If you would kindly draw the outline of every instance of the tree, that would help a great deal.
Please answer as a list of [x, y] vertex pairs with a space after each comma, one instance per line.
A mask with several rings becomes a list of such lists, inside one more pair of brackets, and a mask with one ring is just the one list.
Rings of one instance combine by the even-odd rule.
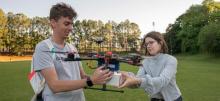
[[104, 26], [105, 31], [104, 36], [105, 34], [105, 38], [103, 38], [107, 41], [105, 43], [107, 46], [109, 51], [112, 51], [112, 46], [113, 32], [113, 27], [111, 22], [109, 20]]
[[202, 29], [199, 34], [199, 39], [198, 43], [201, 47], [201, 50], [205, 52], [207, 52], [211, 54], [218, 55], [220, 55], [219, 50], [220, 52], [220, 28], [219, 30], [220, 26], [220, 22], [214, 22], [216, 23], [211, 23], [208, 25], [207, 25], [203, 28]]
[[80, 43], [83, 42], [83, 36], [82, 23], [81, 24], [80, 20], [76, 20], [73, 24], [73, 40], [76, 45], [76, 46], [80, 52], [80, 48], [81, 49], [83, 45]]
[[31, 23], [29, 32], [28, 37], [31, 50], [34, 50], [34, 48], [38, 42], [47, 38], [52, 34], [52, 32], [50, 28], [49, 22], [49, 18], [47, 17], [35, 17], [31, 19]]
[[168, 29], [167, 27], [166, 32], [165, 36], [164, 36], [168, 46], [169, 52], [171, 54], [181, 53], [181, 39], [179, 39], [177, 35], [181, 30], [180, 23], [181, 22], [177, 20], [179, 19], [177, 19], [174, 24], [169, 24]]
[[[220, 12], [219, 6], [220, 8], [220, 3], [218, 2], [214, 2], [214, 0], [204, 0], [203, 3], [203, 5], [193, 5], [183, 14], [178, 17], [174, 24], [170, 24], [167, 29], [167, 31], [165, 37], [166, 40], [168, 44], [168, 47], [171, 49], [170, 52], [175, 53], [185, 52], [192, 53], [196, 53], [198, 52], [200, 48], [204, 50], [204, 45], [200, 44], [203, 43], [205, 39], [207, 42], [205, 35], [209, 35], [206, 33], [210, 33], [213, 31], [209, 31], [215, 24], [220, 24], [219, 22], [220, 20]], [[210, 34], [209, 37], [212, 37], [216, 35]], [[206, 32], [201, 32], [204, 31]]]
[[11, 55], [13, 48], [16, 46], [13, 44], [16, 44], [11, 42], [13, 41], [13, 42], [17, 39], [14, 39], [17, 37], [13, 37], [11, 36], [16, 36], [15, 28], [14, 24], [15, 26], [15, 20], [14, 22], [15, 15], [11, 12], [10, 11], [7, 15], [7, 25], [8, 33], [7, 33], [4, 35], [3, 42], [6, 48], [6, 51], [10, 53]]
[[30, 27], [30, 19], [25, 15], [21, 13], [17, 14], [16, 13], [14, 20], [16, 24], [14, 24], [14, 27], [18, 30], [15, 30], [16, 32], [15, 36], [16, 34], [16, 41], [13, 41], [15, 45], [14, 45], [15, 47], [13, 49], [13, 53], [19, 55], [24, 55], [25, 50], [26, 52], [27, 47], [24, 46], [27, 46], [28, 42], [27, 43], [28, 39], [27, 41], [28, 32]]
[[208, 7], [208, 11], [211, 12], [217, 11], [220, 10], [220, 2], [216, 2], [213, 0], [204, 0], [202, 3], [207, 9]]
[[139, 37], [141, 32], [138, 25], [135, 23], [130, 23], [130, 30], [128, 31], [130, 31], [128, 35], [128, 40], [127, 38], [129, 47], [131, 47], [132, 50], [135, 50], [139, 47], [137, 46], [139, 42]]
[[9, 40], [10, 46], [10, 53], [18, 55], [23, 55], [23, 54], [25, 51], [25, 44], [27, 41], [25, 36], [27, 36], [24, 34], [27, 34], [30, 27], [30, 19], [25, 15], [21, 13], [15, 14], [10, 14], [9, 12], [8, 18], [9, 18], [8, 22], [9, 28], [8, 26], [9, 30], [9, 36], [10, 42]]
[[119, 32], [118, 35], [119, 42], [122, 48], [125, 48], [126, 52], [128, 49], [128, 42], [127, 37], [128, 39], [128, 35], [129, 31], [128, 33], [129, 29], [129, 25], [130, 21], [128, 20], [123, 21], [125, 22], [120, 22], [117, 28]]
[[209, 21], [207, 25], [203, 27], [199, 34], [199, 39], [198, 43], [201, 47], [199, 48], [204, 52], [205, 52], [215, 55], [219, 55], [220, 53], [219, 54], [220, 48], [220, 28], [219, 30], [220, 26], [220, 10], [212, 12], [209, 15]]
[[137, 44], [137, 43], [139, 40], [140, 32], [141, 34], [139, 27], [136, 23], [130, 22], [129, 20], [125, 20], [125, 21], [119, 23], [117, 27], [116, 28], [117, 34], [117, 38], [119, 43], [122, 48], [126, 48], [125, 49], [127, 52], [129, 48], [133, 48], [138, 46], [136, 46]]
[[7, 23], [7, 17], [3, 11], [4, 10], [0, 9], [0, 50], [1, 52], [3, 48], [4, 50], [5, 46], [3, 42], [4, 39], [7, 32], [7, 25], [6, 27]]
[[180, 21], [181, 30], [178, 34], [177, 36], [181, 41], [181, 50], [182, 52], [197, 53], [199, 50], [198, 39], [198, 35], [202, 27], [206, 25], [208, 22], [208, 11], [204, 6], [198, 5], [192, 5], [188, 11], [184, 14], [182, 16], [181, 23]]

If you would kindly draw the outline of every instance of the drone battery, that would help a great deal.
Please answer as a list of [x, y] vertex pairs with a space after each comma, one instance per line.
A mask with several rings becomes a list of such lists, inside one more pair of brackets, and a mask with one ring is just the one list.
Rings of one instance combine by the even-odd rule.
[[118, 87], [119, 87], [121, 79], [121, 73], [114, 72], [113, 76], [106, 84], [111, 86]]
[[[119, 71], [119, 61], [116, 59], [110, 59], [110, 60], [107, 67], [109, 70], [115, 72], [115, 71]], [[105, 61], [104, 58], [100, 58], [99, 60], [98, 58], [98, 66], [100, 66], [105, 65]]]
[[98, 58], [98, 66], [101, 66], [105, 64], [105, 62], [104, 58]]

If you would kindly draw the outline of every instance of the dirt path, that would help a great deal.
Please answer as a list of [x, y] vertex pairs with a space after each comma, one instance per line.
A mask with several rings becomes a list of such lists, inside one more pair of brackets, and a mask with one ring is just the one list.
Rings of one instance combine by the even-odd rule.
[[0, 56], [0, 62], [5, 62], [16, 61], [20, 61], [31, 60], [32, 58], [32, 56]]

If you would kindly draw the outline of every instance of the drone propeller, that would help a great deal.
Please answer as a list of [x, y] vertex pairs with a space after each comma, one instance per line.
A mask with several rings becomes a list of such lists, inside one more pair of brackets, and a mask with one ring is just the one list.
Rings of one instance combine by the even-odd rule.
[[72, 52], [68, 52], [58, 51], [42, 51], [45, 52], [54, 53], [63, 54], [67, 54]]
[[62, 54], [76, 54], [76, 52], [69, 52], [57, 51], [42, 51], [45, 52], [53, 53]]
[[[90, 58], [92, 57], [87, 57], [79, 58], [75, 57], [76, 52], [71, 52], [55, 51], [42, 51], [45, 52], [53, 53], [62, 54], [66, 54], [68, 55], [66, 59], [63, 60], [66, 61], [75, 61], [90, 60], [98, 60], [98, 62], [100, 58], [108, 59], [108, 58], [110, 59], [115, 59], [121, 62], [131, 64], [129, 65], [139, 66], [143, 65], [139, 62], [145, 57], [139, 56], [141, 55], [135, 54], [131, 55], [131, 57], [127, 58], [121, 58], [117, 56], [118, 57], [112, 57], [113, 53], [112, 52], [108, 52], [104, 55], [106, 56], [101, 57], [103, 56], [98, 56], [94, 58], [95, 57]], [[105, 57], [109, 57], [107, 58]]]

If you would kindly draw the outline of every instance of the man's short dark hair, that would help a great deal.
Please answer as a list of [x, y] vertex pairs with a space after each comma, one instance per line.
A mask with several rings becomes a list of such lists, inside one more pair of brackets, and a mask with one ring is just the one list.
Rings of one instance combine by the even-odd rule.
[[53, 19], [57, 21], [59, 18], [63, 16], [64, 17], [69, 17], [67, 18], [72, 19], [76, 18], [77, 14], [73, 8], [69, 5], [62, 2], [61, 3], [57, 3], [55, 6], [54, 4], [50, 10], [50, 12], [49, 19], [52, 20]]

